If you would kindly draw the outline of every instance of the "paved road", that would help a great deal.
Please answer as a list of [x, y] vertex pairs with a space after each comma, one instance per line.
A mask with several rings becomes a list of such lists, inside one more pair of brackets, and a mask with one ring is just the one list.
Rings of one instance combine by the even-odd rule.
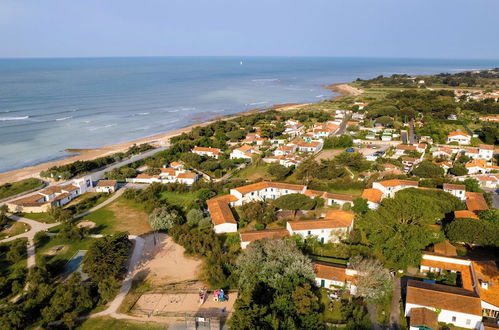
[[412, 119], [409, 124], [409, 133], [408, 140], [409, 144], [411, 144], [416, 143], [416, 139], [415, 128], [414, 122]]
[[101, 179], [104, 177], [104, 173], [111, 170], [115, 168], [117, 168], [130, 164], [134, 162], [148, 157], [165, 150], [170, 146], [168, 144], [167, 146], [163, 146], [152, 150], [150, 150], [139, 155], [137, 155], [129, 159], [116, 163], [96, 172], [90, 173], [86, 175], [91, 175], [93, 181], [96, 181]]
[[390, 329], [395, 330], [399, 329], [400, 311], [401, 289], [401, 282], [400, 278], [395, 276], [393, 279], [393, 291], [391, 307], [390, 322]]
[[347, 126], [347, 124], [351, 117], [351, 114], [347, 114], [340, 125], [339, 129], [338, 130], [335, 135], [341, 135], [345, 133]]
[[34, 237], [36, 233], [41, 231], [45, 231], [60, 224], [59, 222], [50, 224], [43, 223], [33, 220], [17, 216], [18, 215], [7, 215], [10, 219], [28, 224], [31, 228], [30, 230], [24, 233], [7, 238], [0, 241], [0, 243], [12, 241], [21, 238], [28, 238], [27, 251], [27, 264], [28, 268], [36, 266], [35, 254], [35, 250]]
[[484, 188], [485, 191], [492, 193], [492, 200], [494, 208], [499, 209], [499, 193], [498, 195], [499, 189]]
[[133, 250], [128, 267], [127, 273], [123, 282], [121, 286], [118, 295], [114, 299], [109, 305], [107, 309], [101, 312], [91, 315], [91, 317], [111, 316], [115, 318], [125, 318], [128, 316], [117, 312], [122, 303], [131, 288], [133, 279], [135, 274], [135, 270], [137, 266], [140, 262], [145, 240], [144, 238], [138, 236], [130, 235], [129, 238], [135, 240], [134, 250]]

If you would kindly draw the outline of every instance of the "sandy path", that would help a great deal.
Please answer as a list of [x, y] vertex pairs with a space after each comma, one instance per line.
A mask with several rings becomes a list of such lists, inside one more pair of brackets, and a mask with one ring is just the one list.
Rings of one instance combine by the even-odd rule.
[[333, 84], [325, 86], [325, 88], [337, 93], [341, 94], [333, 98], [333, 100], [343, 97], [348, 96], [356, 96], [361, 95], [364, 91], [348, 84], [342, 83], [338, 83], [340, 84]]

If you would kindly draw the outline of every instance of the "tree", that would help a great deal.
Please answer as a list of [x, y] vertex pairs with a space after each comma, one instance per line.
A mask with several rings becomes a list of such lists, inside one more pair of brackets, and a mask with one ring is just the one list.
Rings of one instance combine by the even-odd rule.
[[294, 193], [295, 194], [290, 194], [282, 196], [278, 198], [274, 201], [274, 206], [280, 209], [286, 210], [290, 210], [294, 211], [294, 218], [298, 210], [308, 210], [313, 209], [315, 205], [315, 201], [307, 196], [302, 194]]
[[444, 174], [444, 169], [433, 163], [428, 161], [424, 161], [418, 165], [412, 171], [414, 175], [424, 178], [429, 178], [442, 177]]
[[149, 216], [149, 224], [153, 230], [170, 230], [173, 226], [183, 224], [183, 218], [179, 215], [177, 211], [170, 209], [166, 207], [160, 207], [153, 210], [153, 212]]
[[313, 158], [309, 158], [304, 161], [297, 167], [296, 174], [298, 179], [302, 180], [307, 183], [309, 183], [313, 178], [317, 177], [319, 166], [317, 162], [315, 162]]
[[125, 268], [125, 263], [132, 244], [128, 238], [128, 234], [124, 232], [112, 235], [104, 236], [104, 237], [93, 242], [83, 260], [83, 271], [88, 274], [91, 279], [98, 282], [108, 278], [116, 278], [124, 272]]
[[383, 267], [382, 263], [375, 259], [367, 259], [360, 256], [357, 256], [350, 259], [350, 263], [352, 268], [357, 271], [358, 275], [356, 278], [356, 282], [357, 290], [356, 295], [363, 297], [368, 303], [375, 303], [379, 302], [388, 294], [392, 291], [392, 286], [391, 277], [389, 271]]
[[479, 181], [473, 178], [466, 178], [463, 182], [466, 187], [466, 191], [473, 192], [480, 192], [481, 190]]
[[314, 284], [314, 272], [310, 260], [300, 252], [292, 242], [287, 240], [264, 240], [252, 243], [239, 257], [236, 264], [238, 277], [239, 296], [236, 302], [231, 327], [235, 329], [255, 329], [259, 328], [290, 329], [324, 329], [320, 315], [319, 291]]
[[353, 138], [349, 135], [339, 135], [341, 136], [336, 136], [327, 138], [325, 139], [323, 148], [326, 149], [341, 149], [348, 148], [353, 146]]
[[458, 176], [462, 176], [467, 174], [468, 172], [466, 168], [464, 166], [460, 165], [455, 165], [449, 170], [452, 175]]
[[379, 210], [367, 212], [358, 222], [360, 228], [366, 233], [369, 243], [376, 253], [384, 257], [388, 266], [404, 269], [410, 265], [414, 265], [419, 262], [421, 255], [420, 251], [429, 245], [442, 240], [441, 235], [429, 227], [444, 218], [445, 214], [459, 208], [463, 208], [462, 202], [457, 198], [443, 191], [423, 190], [411, 188], [398, 191], [394, 198], [385, 198]]
[[462, 242], [473, 245], [475, 244], [485, 246], [499, 246], [499, 226], [493, 224], [485, 221], [473, 219], [458, 219], [453, 221], [445, 227], [445, 232], [448, 238], [453, 242]]
[[359, 214], [363, 214], [367, 213], [368, 210], [369, 212], [368, 202], [366, 199], [359, 197], [353, 201], [353, 205], [352, 209], [355, 213]]
[[290, 173], [291, 169], [288, 167], [278, 164], [274, 164], [270, 166], [269, 166], [267, 170], [268, 173], [273, 176], [277, 179], [279, 180], [284, 178]]
[[216, 194], [215, 192], [207, 188], [202, 188], [198, 190], [196, 195], [198, 199], [205, 201], [215, 196]]
[[186, 221], [189, 226], [193, 227], [198, 225], [200, 221], [204, 218], [204, 215], [202, 211], [198, 209], [190, 209], [186, 216]]
[[490, 209], [488, 210], [480, 211], [478, 214], [480, 219], [499, 226], [499, 210], [497, 209]]

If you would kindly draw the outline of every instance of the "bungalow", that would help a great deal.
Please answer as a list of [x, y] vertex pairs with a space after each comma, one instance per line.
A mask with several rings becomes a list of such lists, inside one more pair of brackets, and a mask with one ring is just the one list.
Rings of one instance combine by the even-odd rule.
[[372, 188], [377, 189], [381, 191], [384, 197], [393, 197], [397, 191], [408, 188], [414, 188], [419, 186], [419, 183], [417, 181], [405, 180], [393, 179], [391, 180], [386, 180], [373, 183]]
[[494, 154], [494, 146], [491, 145], [481, 144], [479, 146], [479, 158], [481, 159], [490, 160], [493, 158]]
[[400, 144], [395, 147], [395, 151], [394, 155], [397, 157], [403, 156], [406, 152], [415, 151], [417, 151], [417, 147], [414, 145], [408, 145]]
[[466, 186], [464, 185], [462, 185], [445, 183], [443, 185], [443, 190], [459, 198], [464, 201], [466, 198], [465, 194], [466, 192]]
[[288, 120], [285, 125], [285, 129], [283, 133], [283, 134], [288, 135], [293, 137], [298, 136], [304, 133], [304, 125], [299, 122], [300, 121], [292, 120]]
[[291, 143], [283, 146], [278, 147], [274, 152], [274, 154], [275, 156], [288, 155], [296, 152], [298, 148], [296, 144]]
[[499, 188], [499, 174], [484, 174], [486, 175], [481, 175], [469, 176], [479, 181], [481, 187], [488, 188], [496, 189]]
[[169, 165], [174, 167], [165, 167], [158, 169], [160, 173], [156, 175], [149, 175], [145, 173], [141, 173], [134, 178], [129, 178], [125, 181], [133, 183], [142, 183], [146, 184], [157, 183], [172, 183], [176, 182], [184, 184], [191, 185], [198, 180], [198, 175], [195, 173], [184, 169], [183, 163], [179, 162], [173, 162]]
[[208, 208], [209, 213], [210, 213], [215, 233], [228, 233], [237, 232], [237, 223], [231, 210], [230, 205], [236, 202], [237, 198], [232, 195], [223, 195], [225, 196], [216, 197], [206, 201]]
[[323, 243], [327, 243], [331, 242], [336, 243], [346, 236], [353, 228], [354, 218], [354, 214], [350, 212], [339, 210], [330, 210], [324, 219], [288, 221], [286, 227], [290, 234], [291, 235], [297, 234], [305, 239], [308, 237], [314, 236]]
[[267, 229], [265, 230], [260, 230], [248, 231], [239, 233], [241, 249], [245, 249], [250, 243], [258, 240], [267, 239], [275, 240], [276, 239], [281, 239], [289, 235], [288, 230], [284, 229]]
[[332, 206], [333, 204], [337, 204], [341, 206], [345, 205], [343, 204], [348, 204], [353, 205], [353, 203], [354, 197], [350, 195], [344, 194], [338, 194], [315, 190], [307, 189], [304, 194], [312, 198], [319, 197], [323, 198], [325, 201], [327, 206]]
[[176, 178], [176, 182], [177, 182], [188, 185], [192, 185], [198, 179], [198, 175], [196, 173], [192, 172], [182, 172], [184, 173], [179, 173]]
[[92, 179], [89, 175], [85, 177], [73, 180], [71, 183], [67, 183], [55, 186], [50, 186], [40, 191], [35, 194], [12, 201], [6, 204], [10, 212], [19, 212], [32, 213], [47, 212], [52, 207], [61, 207], [67, 204], [76, 197], [88, 191], [88, 189], [92, 187]]
[[499, 166], [493, 165], [488, 165], [485, 159], [474, 159], [469, 162], [469, 163], [465, 164], [465, 168], [468, 170], [468, 174], [482, 174], [489, 173], [492, 171], [499, 171]]
[[440, 147], [431, 153], [433, 158], [444, 157], [448, 159], [449, 159], [453, 156], [453, 152], [454, 153], [452, 149], [447, 147]]
[[118, 184], [116, 180], [99, 180], [99, 181], [96, 186], [96, 192], [111, 193], [115, 192], [117, 190]]
[[316, 153], [322, 150], [323, 144], [321, 141], [309, 141], [311, 142], [303, 141], [294, 141], [293, 144], [295, 144], [300, 152], [309, 152]]
[[377, 209], [379, 206], [383, 197], [383, 193], [382, 191], [378, 189], [368, 188], [369, 189], [364, 189], [361, 196], [362, 198], [367, 200], [368, 204], [369, 209]]
[[235, 205], [242, 205], [249, 202], [256, 201], [264, 201], [268, 199], [276, 199], [284, 195], [296, 193], [304, 193], [306, 189], [306, 186], [302, 185], [273, 182], [265, 181], [230, 189], [230, 194], [236, 197]]
[[293, 154], [286, 154], [288, 155], [271, 156], [263, 158], [264, 163], [277, 163], [284, 166], [289, 167], [293, 166], [297, 167], [303, 160], [303, 158], [297, 155]]
[[447, 139], [447, 143], [457, 142], [460, 145], [469, 145], [471, 142], [471, 137], [469, 134], [462, 132], [458, 131], [454, 131], [450, 133], [449, 132]]
[[218, 159], [220, 154], [221, 154], [221, 150], [217, 148], [199, 147], [194, 147], [191, 151], [191, 152], [199, 155], [211, 157], [217, 159]]
[[481, 211], [489, 209], [484, 197], [482, 193], [476, 192], [466, 192], [465, 194], [466, 200], [465, 202], [468, 210], [475, 212]]
[[352, 294], [354, 294], [357, 292], [357, 288], [355, 284], [355, 278], [358, 274], [356, 270], [347, 268], [347, 266], [322, 262], [313, 262], [313, 264], [315, 275], [315, 280], [318, 287], [325, 288], [343, 288], [347, 290]]
[[261, 154], [261, 151], [256, 148], [249, 145], [244, 145], [244, 146], [234, 149], [230, 154], [230, 159], [246, 159], [251, 160], [253, 156], [257, 154]]

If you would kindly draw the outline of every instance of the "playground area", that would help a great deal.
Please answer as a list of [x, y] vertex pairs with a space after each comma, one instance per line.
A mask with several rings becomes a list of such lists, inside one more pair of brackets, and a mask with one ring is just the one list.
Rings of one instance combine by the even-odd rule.
[[193, 291], [173, 292], [157, 292], [143, 294], [137, 301], [133, 309], [133, 313], [151, 316], [173, 316], [183, 314], [189, 314], [203, 316], [217, 316], [225, 318], [232, 313], [237, 296], [237, 292], [231, 292], [224, 295], [223, 302], [220, 295], [216, 298], [213, 291], [204, 293], [204, 297], [200, 298], [200, 292]]

